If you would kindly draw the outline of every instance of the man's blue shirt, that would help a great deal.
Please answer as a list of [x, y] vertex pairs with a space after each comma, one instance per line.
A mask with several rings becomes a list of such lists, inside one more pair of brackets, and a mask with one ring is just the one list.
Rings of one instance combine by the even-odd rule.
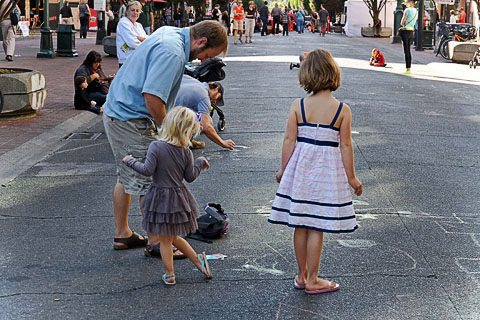
[[210, 112], [210, 108], [209, 87], [207, 83], [203, 83], [187, 75], [185, 75], [182, 80], [175, 104], [175, 106], [183, 106], [189, 108], [198, 113], [209, 114]]
[[143, 93], [153, 94], [164, 101], [166, 110], [173, 108], [181, 82], [186, 62], [189, 60], [190, 50], [190, 28], [162, 27], [151, 35], [138, 47], [134, 51], [130, 57], [120, 69], [110, 87], [106, 102], [103, 107], [105, 115], [124, 121], [141, 118], [152, 118], [147, 109]]

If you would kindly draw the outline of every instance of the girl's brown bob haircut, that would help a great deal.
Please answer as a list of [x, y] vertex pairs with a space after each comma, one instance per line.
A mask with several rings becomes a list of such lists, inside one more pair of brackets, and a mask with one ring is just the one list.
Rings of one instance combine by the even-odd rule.
[[341, 70], [328, 51], [321, 49], [317, 49], [308, 53], [305, 59], [301, 64], [299, 72], [299, 80], [300, 86], [308, 93], [316, 93], [323, 90], [327, 90], [334, 91], [341, 86]]

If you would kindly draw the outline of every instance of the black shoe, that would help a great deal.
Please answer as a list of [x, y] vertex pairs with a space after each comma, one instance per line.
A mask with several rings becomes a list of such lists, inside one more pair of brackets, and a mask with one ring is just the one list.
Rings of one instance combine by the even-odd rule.
[[13, 61], [13, 57], [11, 55], [7, 55], [6, 58], [7, 61]]

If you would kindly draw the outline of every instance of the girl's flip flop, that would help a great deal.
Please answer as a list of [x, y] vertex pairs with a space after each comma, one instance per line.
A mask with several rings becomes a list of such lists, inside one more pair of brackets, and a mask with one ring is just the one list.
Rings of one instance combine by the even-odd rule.
[[175, 274], [172, 274], [168, 275], [165, 273], [164, 275], [163, 273], [162, 279], [165, 285], [170, 285], [168, 286], [176, 285], [176, 281], [175, 278], [173, 282], [169, 282], [167, 279], [176, 277], [175, 276]]
[[310, 290], [305, 290], [305, 293], [308, 294], [318, 294], [330, 292], [336, 291], [340, 289], [340, 287], [338, 283], [332, 288], [322, 289], [314, 290], [308, 291]]
[[294, 279], [294, 288], [297, 289], [301, 289], [301, 290], [305, 289], [305, 286], [302, 286], [297, 283], [296, 276]]
[[[202, 254], [198, 254], [197, 257], [201, 265], [201, 271], [207, 278], [208, 279], [212, 279], [213, 275], [205, 253], [206, 252], [202, 252]], [[206, 268], [207, 273], [206, 275], [204, 271]]]

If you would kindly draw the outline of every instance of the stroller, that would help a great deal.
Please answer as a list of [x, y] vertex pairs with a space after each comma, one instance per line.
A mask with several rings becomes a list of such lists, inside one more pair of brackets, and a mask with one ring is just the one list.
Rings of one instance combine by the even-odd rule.
[[472, 68], [476, 69], [477, 65], [480, 65], [480, 47], [479, 47], [474, 54], [471, 61], [469, 63], [469, 67]]
[[[226, 65], [221, 59], [216, 57], [208, 59], [199, 65], [193, 66], [186, 66], [185, 69], [184, 74], [188, 75], [202, 82], [222, 81], [225, 77], [225, 73], [223, 69]], [[218, 114], [219, 118], [217, 125], [218, 131], [223, 131], [225, 128], [225, 117], [224, 113], [220, 107], [221, 105], [217, 105], [212, 103], [210, 110], [210, 116], [212, 119], [215, 112]]]

